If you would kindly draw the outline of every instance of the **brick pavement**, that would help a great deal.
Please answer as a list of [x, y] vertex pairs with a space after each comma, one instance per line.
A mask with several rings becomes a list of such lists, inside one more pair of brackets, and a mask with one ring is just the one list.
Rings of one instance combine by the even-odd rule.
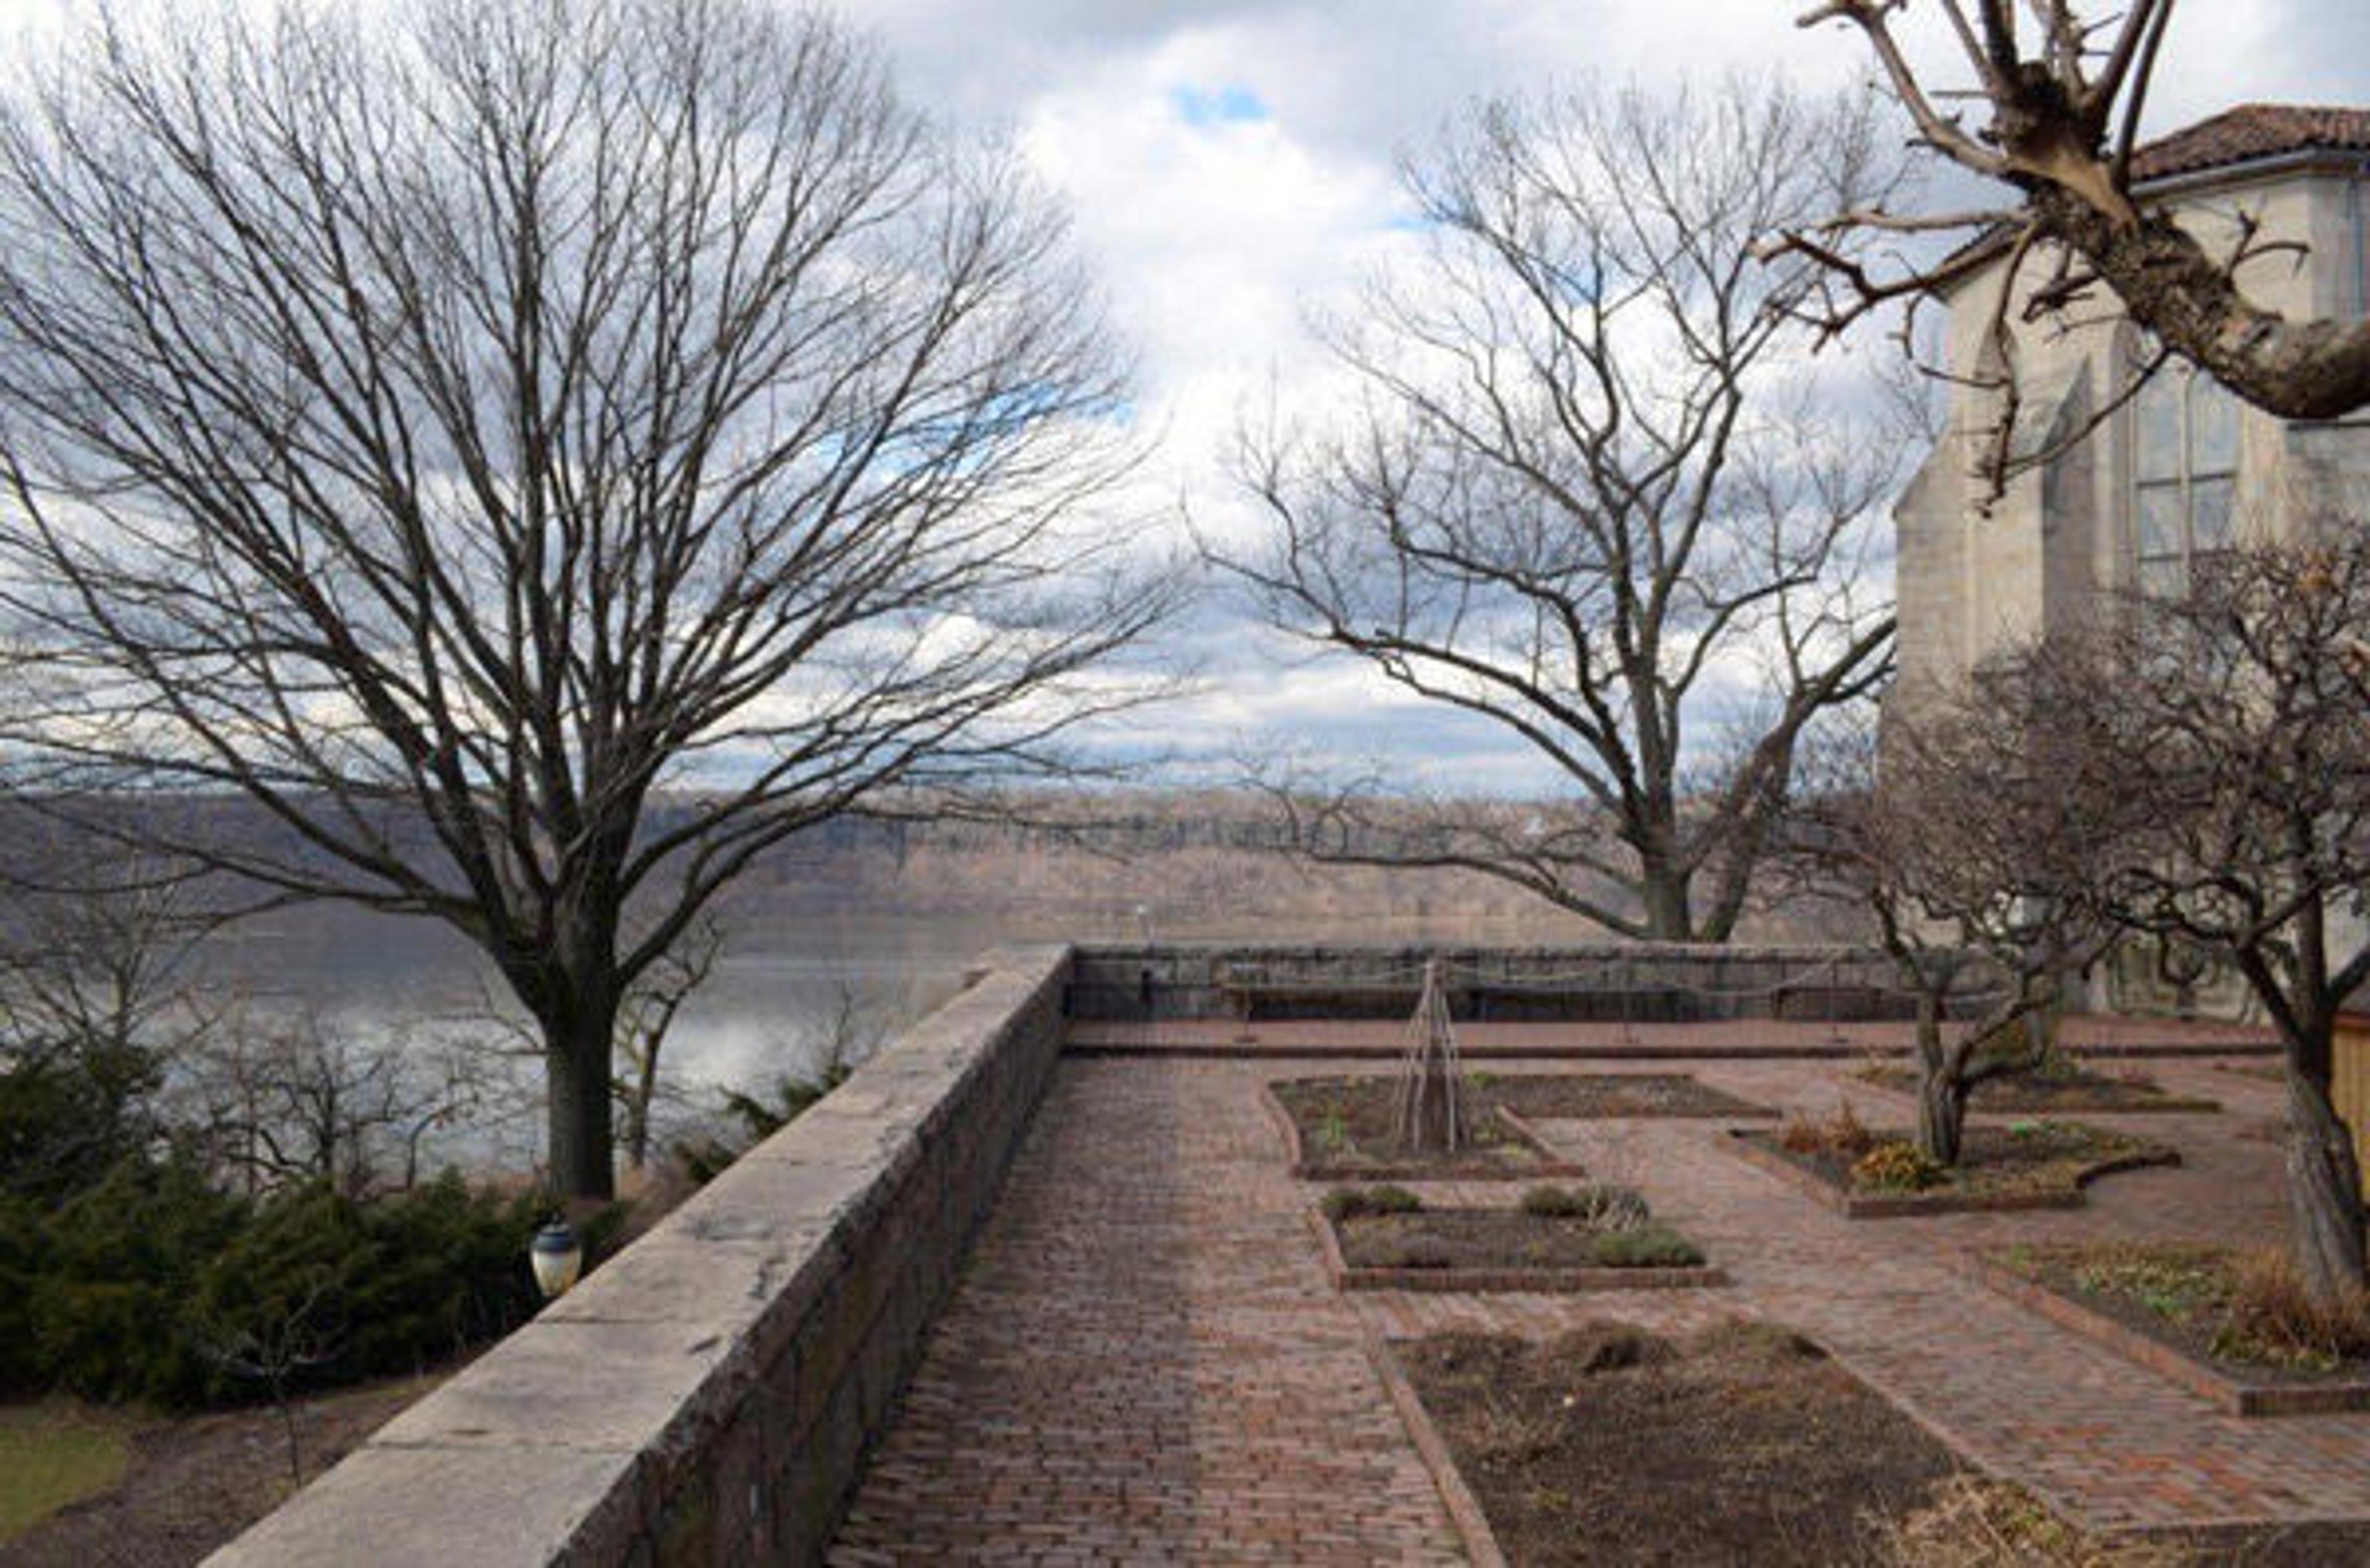
[[1061, 1069], [959, 1290], [938, 1324], [903, 1409], [857, 1493], [831, 1563], [955, 1562], [1461, 1562], [1458, 1538], [1364, 1351], [1361, 1322], [1325, 1282], [1275, 1131], [1256, 1105], [1256, 1076], [1239, 1065], [1071, 1061]]
[[[1714, 1296], [1811, 1333], [1856, 1372], [1979, 1465], [2030, 1483], [2061, 1507], [2101, 1528], [2370, 1516], [2370, 1413], [2242, 1421], [1966, 1280], [1964, 1250], [2016, 1239], [2157, 1235], [2265, 1242], [2284, 1233], [2276, 1085], [2190, 1063], [2154, 1062], [2149, 1070], [2170, 1088], [2222, 1100], [2223, 1114], [2095, 1117], [2160, 1135], [2185, 1150], [2181, 1168], [2128, 1173], [2096, 1184], [2083, 1210], [1847, 1221], [1779, 1180], [1719, 1149], [1707, 1127], [1673, 1121], [1542, 1122], [1547, 1139], [1605, 1177], [1639, 1186], [1659, 1215], [1695, 1239], [1737, 1279], [1734, 1289], [1680, 1299], [1363, 1297], [1356, 1306], [1375, 1332], [1394, 1337], [1453, 1326], [1541, 1334], [1606, 1310], [1656, 1326], [1686, 1329], [1715, 1310]], [[1907, 1125], [1910, 1102], [1846, 1079], [1841, 1063], [1713, 1063], [1692, 1069], [1707, 1082], [1764, 1104], [1823, 1113], [1847, 1095], [1871, 1125]]]
[[[1974, 1462], [2022, 1480], [2100, 1527], [2370, 1516], [2370, 1413], [2242, 1422], [1964, 1280], [1962, 1249], [2015, 1236], [2173, 1235], [2264, 1239], [2282, 1230], [2276, 1086], [2189, 1061], [2153, 1064], [2169, 1087], [2222, 1099], [2226, 1114], [2130, 1118], [2183, 1147], [2184, 1167], [2110, 1177], [2082, 1211], [1849, 1222], [1715, 1146], [1715, 1122], [1546, 1122], [1542, 1130], [1603, 1178], [1630, 1183], [1737, 1277], [1725, 1290], [1475, 1297], [1326, 1291], [1301, 1215], [1317, 1189], [1283, 1174], [1281, 1139], [1257, 1106], [1260, 1079], [1342, 1070], [1313, 1061], [1091, 1059], [1066, 1061], [904, 1406], [859, 1493], [833, 1561], [1455, 1561], [1455, 1539], [1360, 1348], [1362, 1334], [1397, 1337], [1455, 1325], [1542, 1335], [1608, 1314], [1676, 1330], [1740, 1310], [1797, 1324]], [[1844, 1079], [1848, 1062], [1691, 1063], [1705, 1082], [1765, 1104], [1824, 1112], [1845, 1092], [1871, 1123], [1907, 1120], [1908, 1102]], [[1427, 1184], [1434, 1194], [1512, 1201], [1507, 1184]]]

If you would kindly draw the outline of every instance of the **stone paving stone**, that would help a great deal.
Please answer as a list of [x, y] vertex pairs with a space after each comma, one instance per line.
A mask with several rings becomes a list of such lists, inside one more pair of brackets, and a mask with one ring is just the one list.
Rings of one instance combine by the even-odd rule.
[[[1544, 1134], [1599, 1178], [1633, 1185], [1737, 1279], [1731, 1289], [1474, 1296], [1327, 1290], [1304, 1216], [1323, 1188], [1283, 1174], [1282, 1139], [1257, 1103], [1262, 1079], [1388, 1069], [1312, 1059], [1109, 1059], [1065, 1061], [925, 1362], [855, 1501], [832, 1562], [1456, 1562], [1456, 1538], [1362, 1352], [1361, 1341], [1459, 1328], [1546, 1337], [1594, 1317], [1618, 1317], [1673, 1333], [1740, 1313], [1795, 1324], [1978, 1465], [2018, 1478], [2100, 1527], [2370, 1516], [2370, 1413], [2243, 1422], [1967, 1281], [1964, 1250], [2014, 1239], [2163, 1235], [2268, 1242], [2284, 1235], [2278, 1086], [2188, 1059], [2146, 1064], [2168, 1089], [2219, 1099], [2225, 1114], [2100, 1117], [2164, 1137], [2184, 1150], [2185, 1165], [2107, 1178], [2082, 1210], [1851, 1222], [1717, 1146], [1718, 1121], [1547, 1121]], [[1870, 1125], [1907, 1124], [1911, 1103], [1848, 1078], [1852, 1061], [1696, 1061], [1680, 1069], [1754, 1103], [1822, 1115], [1847, 1097]], [[1423, 1183], [1434, 1200], [1512, 1204], [1520, 1183]], [[1493, 1064], [1490, 1070], [1672, 1070], [1668, 1064]]]

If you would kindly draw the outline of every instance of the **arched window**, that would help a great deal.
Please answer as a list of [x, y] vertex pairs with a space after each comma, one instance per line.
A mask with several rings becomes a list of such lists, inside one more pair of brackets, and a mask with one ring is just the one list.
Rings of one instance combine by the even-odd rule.
[[2231, 543], [2239, 440], [2238, 401], [2213, 379], [2182, 364], [2164, 366], [2140, 391], [2134, 401], [2134, 543], [2138, 586], [2143, 593], [2169, 596], [2184, 592], [2197, 561], [2226, 549]]

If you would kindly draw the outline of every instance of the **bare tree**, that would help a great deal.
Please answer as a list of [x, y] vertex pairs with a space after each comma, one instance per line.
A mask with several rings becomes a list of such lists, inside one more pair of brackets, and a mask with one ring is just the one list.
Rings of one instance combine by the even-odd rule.
[[[1723, 941], [1732, 931], [1808, 722], [1869, 692], [1890, 669], [1891, 606], [1870, 598], [1860, 569], [1899, 452], [1800, 379], [1808, 335], [1789, 315], [1815, 281], [1815, 268], [1765, 269], [1748, 255], [1755, 237], [1891, 189], [1869, 107], [1733, 84], [1719, 93], [1657, 101], [1638, 90], [1479, 107], [1437, 157], [1405, 173], [1428, 232], [1412, 272], [1377, 281], [1353, 315], [1324, 326], [1328, 347], [1363, 393], [1359, 414], [1341, 430], [1246, 433], [1241, 468], [1272, 525], [1264, 548], [1206, 547], [1287, 635], [1359, 657], [1407, 689], [1506, 727], [1570, 779], [1574, 805], [1496, 813], [1375, 789], [1277, 782], [1297, 849], [1328, 862], [1466, 867], [1507, 879], [1621, 934], [1682, 941]], [[1722, 704], [1738, 742], [1716, 757], [1693, 730]]]
[[308, 1372], [337, 1360], [342, 1332], [331, 1322], [335, 1290], [333, 1282], [325, 1274], [313, 1279], [301, 1300], [282, 1299], [250, 1304], [236, 1315], [205, 1314], [195, 1330], [198, 1353], [227, 1376], [262, 1385], [281, 1418], [291, 1487], [302, 1487], [304, 1476], [295, 1398], [297, 1386]]
[[132, 875], [111, 887], [70, 896], [18, 887], [6, 906], [0, 944], [0, 1181], [63, 1190], [94, 1179], [118, 1161], [162, 1141], [168, 1131], [163, 1103], [168, 1072], [210, 1036], [216, 1020], [186, 984], [189, 956], [200, 929], [174, 887]]
[[1837, 726], [1822, 734], [1776, 861], [1787, 891], [1854, 908], [1866, 919], [1917, 1006], [1915, 1047], [1920, 1082], [1919, 1148], [1944, 1165], [1960, 1161], [1967, 1101], [1981, 1082], [2033, 1070], [2050, 1048], [2046, 1025], [2071, 979], [2102, 955], [2117, 934], [2103, 898], [2128, 824], [2130, 797], [2115, 773], [2116, 751], [2065, 720], [2060, 681], [2090, 670], [2072, 660], [2041, 658], [1950, 693], [1923, 692], [1888, 711], [1881, 745], [1870, 726]]
[[[1995, 338], [2003, 336], [2019, 277], [2031, 269], [2031, 290], [2016, 306], [2034, 319], [2065, 319], [2103, 287], [2159, 342], [2259, 407], [2289, 418], [2330, 418], [2370, 404], [2370, 320], [2289, 319], [2253, 302], [2238, 280], [2241, 263], [2262, 249], [2255, 228], [2242, 221], [2232, 246], [2211, 248], [2167, 209], [2134, 189], [2134, 155], [2154, 72], [2172, 25], [2176, 0], [2132, 0], [2116, 9], [2063, 0], [1824, 0], [1800, 18], [1803, 26], [1839, 21], [1861, 32], [1928, 152], [2010, 189], [2004, 204], [1948, 212], [1901, 213], [1878, 203], [1842, 204], [1820, 224], [1789, 226], [1770, 253], [1824, 265], [1839, 287], [1827, 320], [1837, 331], [1889, 303], [1930, 296], [2006, 259]], [[1937, 16], [1946, 23], [1958, 70], [1921, 72], [1897, 33], [1904, 14]], [[1873, 235], [1954, 236], [1964, 242], [1939, 257], [1916, 251], [1889, 269], [1875, 268], [1843, 242]]]
[[[17, 512], [0, 543], [0, 586], [22, 684], [0, 723], [19, 798], [90, 831], [157, 845], [279, 899], [328, 898], [445, 921], [485, 950], [541, 1034], [554, 1181], [572, 1195], [613, 1190], [611, 1060], [620, 1000], [750, 863], [803, 829], [869, 802], [1053, 767], [1068, 727], [1113, 699], [1090, 667], [1145, 631], [1168, 590], [1122, 568], [1119, 532], [1081, 514], [1125, 470], [1121, 368], [1053, 213], [1007, 156], [951, 147], [894, 97], [878, 55], [829, 23], [743, 0], [431, 0], [413, 6], [178, 17], [149, 31], [111, 21], [29, 77], [0, 116], [0, 468]], [[166, 792], [241, 803], [270, 832], [207, 832], [205, 813], [158, 806]]]
[[2130, 797], [2138, 829], [2124, 837], [2107, 912], [2126, 930], [2189, 944], [2228, 960], [2244, 978], [2285, 1045], [2291, 1112], [2290, 1192], [2300, 1270], [2314, 1294], [2326, 1301], [2364, 1289], [2364, 1216], [2353, 1137], [2330, 1104], [2336, 1014], [2370, 977], [2370, 935], [2358, 915], [2370, 876], [2370, 541], [2353, 519], [2332, 520], [2287, 542], [2246, 544], [2199, 572], [2185, 597], [2134, 603], [2085, 678], [2064, 682], [2064, 711], [2114, 747], [2116, 780]]
[[722, 946], [722, 933], [713, 921], [704, 919], [685, 933], [676, 947], [650, 965], [628, 989], [619, 1010], [616, 1092], [624, 1118], [621, 1140], [629, 1164], [639, 1171], [647, 1165], [652, 1146], [653, 1116], [662, 1093], [661, 1057], [678, 1014], [695, 991], [708, 981]]
[[449, 1040], [431, 1048], [400, 1031], [362, 1035], [306, 1011], [288, 1019], [263, 1021], [251, 1014], [224, 1022], [201, 1047], [182, 1052], [178, 1070], [180, 1132], [200, 1149], [209, 1167], [252, 1194], [316, 1182], [351, 1198], [415, 1186], [434, 1138], [464, 1129], [489, 1096], [491, 1082], [477, 1051]]

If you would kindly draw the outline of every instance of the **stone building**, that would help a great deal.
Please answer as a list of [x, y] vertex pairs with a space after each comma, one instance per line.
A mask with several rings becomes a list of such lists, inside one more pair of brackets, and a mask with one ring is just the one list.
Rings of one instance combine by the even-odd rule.
[[[1904, 686], [1962, 679], [1989, 650], [2031, 640], [2079, 616], [2098, 589], [2177, 589], [2192, 560], [2247, 527], [2284, 531], [2302, 515], [2370, 498], [2370, 413], [2327, 424], [2284, 421], [2251, 409], [2178, 362], [2124, 398], [2152, 348], [2101, 289], [2077, 309], [2077, 325], [2023, 322], [2020, 303], [2051, 269], [2028, 258], [2005, 314], [1999, 309], [2006, 255], [1948, 296], [1947, 366], [1975, 383], [1995, 380], [2006, 362], [1992, 338], [1995, 319], [2007, 322], [2019, 391], [2011, 451], [2063, 452], [2012, 479], [1996, 498], [1982, 471], [2004, 406], [1997, 393], [1964, 383], [1955, 389], [1944, 435], [1897, 504], [1900, 667]], [[2200, 238], [2226, 253], [2252, 227], [2238, 278], [2252, 298], [2291, 315], [2356, 317], [2370, 310], [2370, 110], [2243, 105], [2150, 143], [2134, 155], [2134, 187], [2141, 197], [2169, 204]], [[2089, 439], [2067, 441], [2095, 420]]]
[[[2132, 391], [2154, 349], [2100, 288], [2065, 321], [2026, 322], [2021, 304], [2052, 273], [2040, 258], [2028, 258], [2003, 311], [2008, 257], [2003, 253], [1949, 294], [1945, 361], [1956, 378], [1943, 435], [1896, 505], [1900, 693], [1962, 681], [1988, 655], [2078, 623], [2103, 592], [2178, 590], [2193, 563], [2249, 529], [2284, 533], [2306, 517], [2358, 516], [2370, 525], [2370, 412], [2332, 422], [2288, 422], [2253, 409], [2178, 361]], [[2247, 245], [2238, 277], [2251, 297], [2291, 316], [2358, 317], [2370, 311], [2370, 110], [2246, 105], [2153, 142], [2134, 155], [2135, 193], [2169, 205], [2202, 240], [2226, 256]], [[2247, 993], [2235, 975], [2203, 970], [2173, 985], [2165, 956], [2132, 946], [2095, 979], [2094, 1004], [2143, 1009], [2193, 1005], [2214, 1013], [2247, 1010]], [[2025, 469], [1996, 493], [1985, 466], [2008, 406], [1995, 387], [2012, 361], [2016, 389], [2008, 451], [2057, 454]], [[2001, 353], [1996, 323], [2004, 324], [2013, 349]]]

